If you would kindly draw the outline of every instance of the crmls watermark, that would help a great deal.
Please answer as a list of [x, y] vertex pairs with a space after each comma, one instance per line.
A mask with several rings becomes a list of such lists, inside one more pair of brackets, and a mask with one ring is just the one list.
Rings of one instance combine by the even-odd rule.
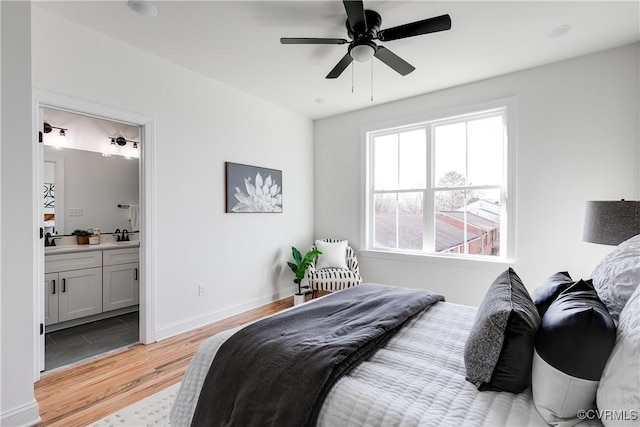
[[620, 410], [598, 409], [591, 409], [587, 410], [579, 410], [577, 413], [577, 417], [582, 420], [592, 420], [594, 419], [610, 421], [635, 421], [639, 419], [639, 415], [638, 410]]

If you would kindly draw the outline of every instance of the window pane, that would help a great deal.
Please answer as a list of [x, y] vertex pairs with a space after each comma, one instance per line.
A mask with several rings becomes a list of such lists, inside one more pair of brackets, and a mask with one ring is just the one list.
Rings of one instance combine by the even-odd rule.
[[[435, 222], [436, 252], [441, 252], [498, 256], [500, 252], [499, 240], [500, 228], [500, 193], [498, 189], [481, 191], [471, 190], [449, 191], [439, 191], [435, 193], [436, 203]], [[441, 201], [450, 201], [451, 199], [462, 205], [454, 209], [452, 204], [448, 205]]]
[[400, 160], [399, 183], [401, 189], [421, 189], [426, 187], [426, 134], [424, 128], [412, 131], [399, 133], [399, 156]]
[[398, 134], [392, 134], [383, 136], [375, 137], [373, 146], [374, 148], [374, 181], [373, 185], [375, 190], [394, 190], [398, 188]]
[[397, 194], [376, 194], [374, 197], [374, 242], [375, 247], [392, 248], [397, 248]]
[[502, 116], [497, 116], [493, 117], [469, 121], [467, 129], [468, 135], [468, 164], [467, 168], [468, 180], [467, 185], [500, 185], [503, 181], [503, 143], [504, 135], [503, 120]]
[[470, 229], [481, 236], [474, 241], [469, 241], [469, 246], [468, 253], [473, 254], [500, 256], [500, 221], [501, 217], [500, 190], [496, 189], [494, 190], [485, 190], [481, 192], [475, 192], [470, 199], [466, 208], [468, 225]]
[[435, 179], [434, 184], [437, 187], [444, 187], [465, 185], [466, 161], [466, 127], [464, 122], [460, 123], [435, 126], [434, 131], [434, 175]]
[[398, 197], [398, 249], [420, 250], [423, 248], [423, 192], [413, 192], [411, 193], [401, 193]]

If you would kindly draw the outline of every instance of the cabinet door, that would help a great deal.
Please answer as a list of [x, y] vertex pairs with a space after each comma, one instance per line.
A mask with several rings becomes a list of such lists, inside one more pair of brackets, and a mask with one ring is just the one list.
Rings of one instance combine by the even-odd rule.
[[127, 263], [129, 264], [113, 265], [103, 267], [103, 293], [102, 297], [103, 303], [103, 311], [108, 311], [139, 304], [139, 263]]
[[45, 293], [44, 297], [45, 313], [45, 325], [51, 325], [59, 322], [58, 313], [58, 306], [60, 287], [60, 283], [58, 277], [58, 273], [47, 273], [45, 276], [45, 284], [44, 289]]
[[62, 272], [59, 273], [59, 321], [65, 321], [100, 313], [102, 312], [102, 268], [97, 267], [88, 269]]

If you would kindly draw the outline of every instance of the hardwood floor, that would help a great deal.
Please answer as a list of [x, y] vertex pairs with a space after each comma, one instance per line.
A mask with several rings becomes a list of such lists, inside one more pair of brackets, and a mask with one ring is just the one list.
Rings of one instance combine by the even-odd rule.
[[35, 396], [39, 405], [42, 422], [37, 426], [83, 427], [135, 402], [182, 380], [183, 375], [196, 349], [203, 340], [216, 333], [275, 313], [293, 305], [293, 298], [290, 297], [264, 306], [162, 341], [148, 345], [139, 345], [121, 352], [63, 370], [44, 375], [35, 385]]

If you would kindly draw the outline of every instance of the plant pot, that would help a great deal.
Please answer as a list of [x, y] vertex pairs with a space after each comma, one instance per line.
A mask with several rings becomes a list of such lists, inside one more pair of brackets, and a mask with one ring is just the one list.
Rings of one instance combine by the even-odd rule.
[[85, 245], [89, 244], [89, 236], [76, 236], [77, 244], [80, 245]]
[[294, 294], [293, 299], [294, 297], [294, 306], [300, 305], [304, 303], [305, 303], [305, 294]]

